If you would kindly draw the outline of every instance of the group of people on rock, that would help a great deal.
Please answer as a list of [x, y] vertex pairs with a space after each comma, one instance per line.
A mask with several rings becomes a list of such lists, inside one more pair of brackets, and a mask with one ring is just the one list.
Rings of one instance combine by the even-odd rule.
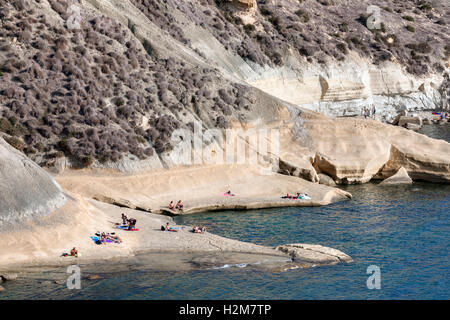
[[98, 232], [95, 234], [98, 238], [98, 242], [99, 240], [102, 244], [106, 244], [108, 240], [114, 243], [122, 243], [122, 239], [114, 233], [106, 233], [104, 232], [100, 233]]
[[135, 228], [137, 220], [133, 218], [128, 219], [128, 217], [124, 214], [121, 215], [122, 219], [123, 223], [121, 223], [125, 226], [128, 226], [128, 230], [136, 229]]
[[375, 119], [376, 112], [376, 108], [375, 105], [373, 105], [371, 110], [368, 108], [364, 107], [363, 111], [364, 117], [366, 120], [369, 117], [373, 117], [371, 118]]
[[169, 209], [173, 210], [177, 209], [178, 210], [183, 211], [184, 206], [181, 200], [179, 200], [175, 206], [173, 201], [170, 201], [169, 206], [168, 204]]
[[285, 199], [303, 199], [305, 196], [309, 196], [306, 194], [302, 193], [298, 193], [295, 195], [291, 195], [288, 193], [280, 198]]
[[206, 231], [206, 227], [204, 226], [200, 227], [194, 226], [192, 230], [193, 233], [205, 233]]

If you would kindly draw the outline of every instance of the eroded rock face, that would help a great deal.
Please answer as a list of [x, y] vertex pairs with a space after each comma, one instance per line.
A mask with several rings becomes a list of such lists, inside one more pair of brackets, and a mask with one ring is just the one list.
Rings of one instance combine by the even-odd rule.
[[373, 179], [385, 179], [392, 176], [402, 167], [406, 169], [411, 179], [425, 181], [450, 183], [450, 144], [442, 140], [436, 140], [401, 127], [383, 124], [377, 121], [360, 119], [332, 119], [316, 113], [311, 113], [304, 111], [302, 114], [305, 130], [308, 134], [311, 141], [310, 149], [317, 153], [314, 165], [317, 172], [321, 172], [330, 176], [339, 184], [350, 184], [365, 183]]
[[397, 173], [381, 182], [382, 185], [404, 184], [409, 184], [413, 183], [412, 179], [409, 177], [408, 173], [404, 167], [401, 167], [397, 172]]
[[27, 220], [44, 216], [50, 213], [64, 204], [65, 198], [59, 186], [50, 175], [24, 155], [12, 147], [0, 137], [0, 229], [19, 224]]
[[313, 182], [319, 182], [319, 178], [314, 168], [311, 163], [307, 160], [303, 159], [299, 157], [294, 157], [287, 155], [279, 159], [279, 163], [280, 173], [286, 174], [294, 176]]
[[412, 133], [418, 135], [416, 143], [409, 143], [405, 142], [402, 144], [398, 143], [391, 147], [389, 160], [375, 177], [383, 179], [391, 176], [397, 172], [398, 168], [403, 167], [407, 170], [410, 177], [415, 180], [450, 183], [450, 145], [442, 140], [436, 140], [411, 132]]

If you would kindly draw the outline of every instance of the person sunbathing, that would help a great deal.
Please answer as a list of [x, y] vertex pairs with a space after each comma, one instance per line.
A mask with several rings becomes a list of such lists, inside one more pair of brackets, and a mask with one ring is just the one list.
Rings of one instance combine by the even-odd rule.
[[166, 225], [165, 230], [167, 231], [178, 232], [178, 230], [176, 229], [174, 229], [169, 226], [169, 222], [167, 222]]
[[175, 208], [173, 201], [172, 200], [168, 206], [169, 209], [174, 210]]
[[115, 243], [122, 243], [122, 239], [120, 237], [116, 235], [117, 236], [110, 236], [110, 240], [111, 240]]
[[181, 201], [182, 200], [179, 200], [176, 206], [177, 209], [181, 211], [182, 211], [184, 206], [183, 205]]
[[234, 196], [234, 194], [232, 194], [230, 190], [225, 193], [225, 194], [229, 196]]
[[106, 234], [103, 232], [99, 237], [99, 239], [98, 239], [102, 244], [106, 244]]
[[78, 252], [75, 247], [71, 250], [70, 254], [71, 256], [78, 257]]
[[128, 230], [130, 230], [135, 229], [136, 221], [136, 219], [132, 218], [131, 217], [128, 221]]

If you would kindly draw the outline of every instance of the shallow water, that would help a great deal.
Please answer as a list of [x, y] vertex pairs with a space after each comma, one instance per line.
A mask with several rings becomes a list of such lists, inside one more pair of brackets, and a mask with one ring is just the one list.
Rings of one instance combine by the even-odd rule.
[[[449, 271], [450, 267], [449, 251], [450, 239], [450, 185], [415, 183], [407, 186], [381, 186], [374, 184], [351, 186], [343, 188], [353, 194], [353, 199], [324, 207], [308, 208], [283, 208], [247, 211], [231, 211], [197, 214], [175, 218], [177, 223], [191, 225], [206, 224], [211, 232], [231, 238], [271, 246], [290, 243], [314, 243], [336, 248], [352, 256], [354, 263], [304, 269], [296, 269], [283, 272], [270, 272], [258, 267], [254, 260], [246, 265], [230, 263], [200, 270], [186, 270], [182, 267], [189, 258], [180, 257], [180, 271], [156, 271], [151, 268], [158, 256], [115, 267], [102, 265], [82, 266], [83, 278], [81, 290], [68, 290], [64, 284], [56, 284], [53, 279], [67, 279], [65, 269], [57, 268], [36, 274], [35, 278], [2, 284], [7, 291], [0, 292], [0, 299], [330, 299], [450, 299]], [[378, 265], [381, 270], [381, 290], [369, 290], [366, 285], [367, 277], [367, 267], [371, 265]], [[436, 135], [450, 140], [448, 129], [441, 126], [428, 126], [423, 129], [430, 135]], [[90, 273], [102, 276], [97, 280], [85, 280]]]
[[417, 132], [421, 133], [433, 138], [438, 139], [442, 139], [448, 142], [450, 142], [450, 124], [440, 125], [432, 124], [434, 125], [426, 125], [424, 126], [419, 130]]

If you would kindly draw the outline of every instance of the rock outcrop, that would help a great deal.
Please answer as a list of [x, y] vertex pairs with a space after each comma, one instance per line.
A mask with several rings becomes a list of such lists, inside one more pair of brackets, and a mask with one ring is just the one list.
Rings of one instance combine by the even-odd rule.
[[286, 155], [279, 159], [279, 165], [280, 173], [289, 175], [297, 177], [313, 182], [319, 182], [319, 178], [313, 166], [309, 161], [299, 157], [294, 157], [291, 155]]
[[319, 245], [307, 244], [288, 244], [284, 245], [278, 246], [275, 249], [283, 252], [290, 255], [294, 261], [314, 263], [317, 264], [335, 264], [341, 262], [349, 263], [354, 261], [352, 258], [339, 250]]
[[450, 183], [450, 144], [442, 140], [436, 140], [401, 127], [381, 123], [377, 121], [360, 119], [348, 119], [344, 118], [332, 119], [319, 114], [303, 110], [300, 117], [308, 138], [309, 149], [317, 153], [314, 165], [317, 171], [331, 176], [339, 184], [347, 184], [364, 183], [374, 179], [385, 179], [393, 175], [402, 167], [406, 169], [412, 180]]
[[7, 228], [23, 223], [30, 219], [39, 218], [47, 215], [64, 204], [65, 198], [59, 186], [50, 175], [20, 152], [7, 143], [0, 136], [0, 229]]
[[409, 177], [408, 173], [404, 167], [401, 167], [394, 175], [384, 180], [379, 184], [384, 185], [403, 184], [409, 184], [413, 183], [413, 180]]
[[402, 116], [399, 118], [398, 125], [398, 126], [402, 126], [412, 124], [418, 126], [419, 128], [422, 127], [423, 123], [421, 118], [417, 116], [413, 117]]

